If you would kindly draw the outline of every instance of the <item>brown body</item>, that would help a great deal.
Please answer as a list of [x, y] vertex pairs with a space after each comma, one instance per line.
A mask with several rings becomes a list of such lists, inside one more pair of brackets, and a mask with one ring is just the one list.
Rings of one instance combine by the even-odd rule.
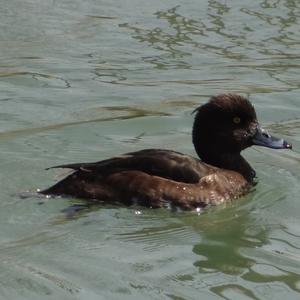
[[97, 199], [106, 202], [121, 202], [129, 205], [137, 204], [155, 208], [160, 207], [178, 206], [184, 209], [190, 209], [207, 206], [208, 204], [216, 205], [245, 193], [251, 185], [245, 179], [242, 175], [236, 172], [217, 168], [206, 164], [198, 159], [176, 152], [168, 150], [149, 149], [127, 154], [97, 163], [67, 165], [63, 167], [75, 169], [76, 171], [43, 193], [58, 195], [64, 194], [93, 200]]
[[59, 168], [67, 168], [74, 169], [73, 173], [53, 186], [40, 193], [52, 195], [69, 195], [94, 201], [107, 202], [120, 202], [128, 205], [137, 204], [149, 207], [179, 207], [186, 209], [216, 205], [245, 194], [253, 184], [255, 172], [248, 163], [241, 155], [241, 151], [255, 144], [272, 148], [291, 148], [290, 144], [281, 139], [274, 138], [259, 126], [254, 108], [248, 100], [238, 95], [226, 94], [212, 97], [209, 102], [197, 109], [192, 133], [194, 146], [198, 155], [202, 160], [170, 150], [148, 149], [130, 153], [117, 157], [93, 163], [82, 163], [57, 166]]

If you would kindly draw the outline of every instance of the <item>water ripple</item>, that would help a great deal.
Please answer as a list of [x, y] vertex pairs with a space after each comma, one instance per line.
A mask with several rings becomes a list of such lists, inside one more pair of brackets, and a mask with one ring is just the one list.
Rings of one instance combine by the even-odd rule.
[[[22, 77], [24, 78], [29, 77], [35, 80], [39, 83], [40, 83], [42, 87], [63, 88], [70, 88], [71, 86], [70, 82], [67, 80], [60, 77], [55, 76], [51, 75], [33, 72], [18, 71], [16, 72], [1, 72], [0, 74], [0, 78], [11, 78], [16, 79], [14, 78]], [[25, 82], [23, 79], [23, 84], [25, 84]]]

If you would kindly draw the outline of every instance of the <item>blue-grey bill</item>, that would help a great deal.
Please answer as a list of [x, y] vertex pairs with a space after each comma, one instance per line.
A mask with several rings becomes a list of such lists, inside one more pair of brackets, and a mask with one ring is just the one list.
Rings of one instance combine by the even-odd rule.
[[255, 134], [253, 137], [252, 141], [254, 145], [262, 146], [275, 149], [292, 149], [292, 145], [286, 141], [284, 139], [275, 137], [271, 135], [264, 129], [259, 126], [258, 126]]

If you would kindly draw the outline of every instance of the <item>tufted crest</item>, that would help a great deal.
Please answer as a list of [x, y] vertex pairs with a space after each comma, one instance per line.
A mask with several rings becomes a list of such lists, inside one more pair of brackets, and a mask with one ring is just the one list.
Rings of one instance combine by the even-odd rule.
[[246, 118], [250, 120], [256, 120], [256, 113], [254, 108], [250, 101], [244, 97], [239, 95], [233, 94], [222, 94], [215, 96], [211, 97], [209, 101], [205, 104], [198, 107], [193, 112], [206, 114], [213, 115], [226, 115], [226, 114], [231, 116], [235, 115], [239, 115]]

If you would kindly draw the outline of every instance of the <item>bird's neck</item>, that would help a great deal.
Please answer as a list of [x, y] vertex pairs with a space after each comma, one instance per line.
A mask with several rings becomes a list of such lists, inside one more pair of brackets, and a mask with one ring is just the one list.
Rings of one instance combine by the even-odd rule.
[[195, 147], [198, 155], [204, 162], [217, 167], [221, 168], [235, 171], [241, 174], [248, 182], [252, 183], [256, 175], [255, 171], [252, 168], [246, 160], [242, 157], [240, 153], [218, 153], [218, 149], [214, 150], [201, 151]]

